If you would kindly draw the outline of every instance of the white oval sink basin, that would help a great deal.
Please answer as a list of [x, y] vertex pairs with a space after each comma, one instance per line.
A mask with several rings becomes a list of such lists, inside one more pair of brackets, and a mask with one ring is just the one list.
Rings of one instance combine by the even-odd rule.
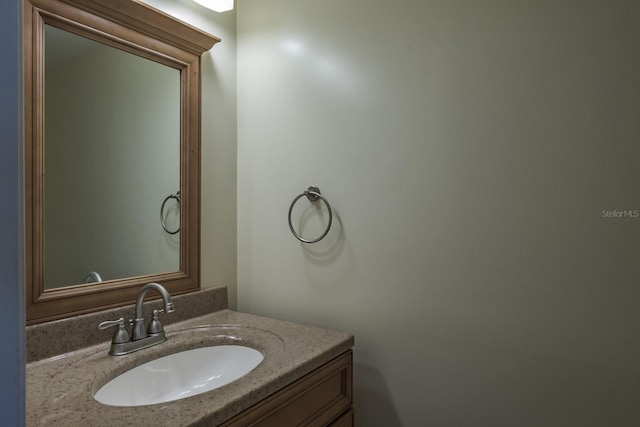
[[156, 359], [125, 372], [107, 383], [96, 392], [94, 398], [101, 403], [114, 406], [141, 406], [179, 400], [215, 389], [230, 383], [246, 375], [261, 363], [264, 357], [260, 352], [252, 348], [235, 345], [219, 345], [189, 350]]

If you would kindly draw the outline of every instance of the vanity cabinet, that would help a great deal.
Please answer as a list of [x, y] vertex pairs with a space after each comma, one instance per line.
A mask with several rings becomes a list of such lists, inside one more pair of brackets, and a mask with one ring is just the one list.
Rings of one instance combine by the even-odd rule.
[[243, 427], [247, 426], [266, 427], [311, 426], [353, 427], [352, 366], [352, 351], [349, 350], [331, 361], [313, 371], [224, 423], [221, 427]]

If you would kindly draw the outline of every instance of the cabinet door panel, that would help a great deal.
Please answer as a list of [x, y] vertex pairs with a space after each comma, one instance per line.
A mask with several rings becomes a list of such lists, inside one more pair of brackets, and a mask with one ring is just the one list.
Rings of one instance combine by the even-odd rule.
[[[338, 417], [352, 406], [352, 351], [350, 350], [286, 387], [223, 424], [223, 427], [255, 426], [264, 427], [305, 426], [317, 427], [330, 425]], [[336, 426], [347, 426], [351, 424], [340, 424]]]

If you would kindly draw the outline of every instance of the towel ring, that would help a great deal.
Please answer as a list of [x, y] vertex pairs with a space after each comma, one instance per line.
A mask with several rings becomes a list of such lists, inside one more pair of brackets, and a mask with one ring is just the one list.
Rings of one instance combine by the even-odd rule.
[[[304, 243], [315, 243], [323, 239], [329, 231], [332, 224], [332, 210], [330, 205], [326, 198], [321, 195], [318, 187], [310, 186], [308, 189], [294, 198], [290, 206], [288, 214], [288, 221], [290, 229], [294, 236], [300, 241]], [[329, 218], [327, 227], [323, 233], [318, 238], [311, 240], [304, 239], [301, 235], [296, 232], [293, 226], [291, 217], [293, 208], [297, 201], [305, 195], [309, 201], [316, 202], [319, 198], [323, 201], [327, 208], [329, 214]]]
[[160, 213], [160, 217], [162, 228], [169, 234], [176, 234], [180, 231], [180, 227], [178, 227], [178, 229], [174, 231], [170, 231], [167, 227], [164, 218], [164, 210], [166, 202], [171, 199], [175, 199], [180, 205], [180, 191], [176, 192], [178, 193], [172, 194], [171, 194], [165, 198], [161, 206]]

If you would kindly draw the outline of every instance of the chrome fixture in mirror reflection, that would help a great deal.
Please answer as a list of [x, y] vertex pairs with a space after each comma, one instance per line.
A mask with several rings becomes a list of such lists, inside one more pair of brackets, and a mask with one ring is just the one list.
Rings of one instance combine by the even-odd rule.
[[178, 208], [179, 210], [180, 200], [180, 190], [177, 193], [167, 196], [164, 200], [161, 206], [160, 211], [160, 219], [161, 225], [164, 231], [169, 234], [173, 235], [177, 234], [180, 230], [179, 226], [173, 231], [169, 230], [167, 226], [166, 221], [165, 207], [167, 202], [172, 199], [176, 200]]
[[[25, 142], [27, 323], [31, 324], [133, 302], [137, 293], [146, 282], [162, 282], [173, 294], [199, 289], [200, 159], [200, 57], [219, 40], [141, 2], [130, 0], [25, 0], [24, 18], [25, 100]], [[157, 223], [158, 201], [166, 196], [166, 188], [177, 188], [181, 197], [176, 219], [180, 235], [168, 235]], [[87, 271], [100, 272], [99, 279], [87, 276]]]
[[94, 271], [91, 271], [85, 278], [84, 282], [85, 284], [98, 282], [102, 282], [103, 280], [100, 274]]

